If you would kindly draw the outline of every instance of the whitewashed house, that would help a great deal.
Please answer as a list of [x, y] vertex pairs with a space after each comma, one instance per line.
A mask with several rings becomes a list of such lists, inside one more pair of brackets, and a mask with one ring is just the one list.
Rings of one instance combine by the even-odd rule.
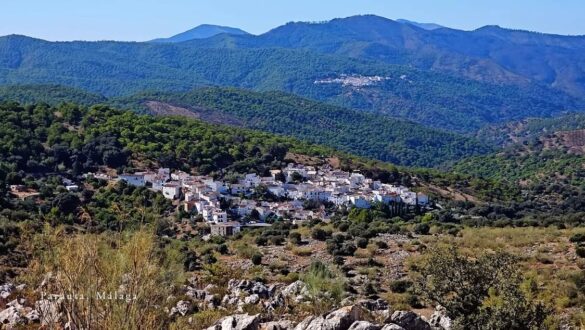
[[371, 206], [368, 200], [362, 196], [351, 196], [350, 195], [349, 200], [354, 206], [358, 208], [362, 208], [367, 209], [371, 207]]
[[127, 184], [140, 187], [145, 186], [144, 174], [122, 174], [119, 176], [120, 180], [124, 180]]
[[180, 194], [180, 185], [177, 183], [165, 183], [162, 188], [162, 192], [165, 197], [165, 198], [173, 200], [174, 199], [178, 198]]
[[216, 210], [212, 211], [212, 218], [213, 222], [218, 223], [224, 223], [228, 221], [227, 213], [224, 211], [219, 210]]

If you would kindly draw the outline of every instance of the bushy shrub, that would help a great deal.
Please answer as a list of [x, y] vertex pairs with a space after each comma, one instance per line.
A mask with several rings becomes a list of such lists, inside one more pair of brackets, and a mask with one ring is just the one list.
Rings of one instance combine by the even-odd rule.
[[328, 232], [320, 228], [314, 228], [311, 233], [311, 237], [316, 240], [323, 241], [324, 241], [331, 235]]
[[302, 237], [300, 233], [298, 232], [293, 232], [289, 234], [289, 240], [292, 244], [297, 245], [301, 244], [302, 242]]
[[412, 281], [408, 280], [397, 280], [390, 283], [390, 290], [395, 293], [405, 293], [408, 289], [412, 287]]
[[577, 256], [582, 257], [580, 258], [585, 258], [585, 247], [578, 247], [577, 246], [576, 251]]
[[427, 253], [423, 261], [416, 267], [419, 273], [417, 280], [417, 292], [435, 304], [439, 304], [447, 309], [448, 314], [454, 319], [455, 328], [470, 329], [538, 329], [543, 327], [545, 320], [550, 313], [549, 309], [543, 302], [536, 300], [534, 292], [526, 292], [521, 286], [524, 280], [520, 272], [517, 258], [505, 252], [489, 253], [468, 257], [462, 254], [455, 247], [430, 249]]
[[430, 226], [428, 224], [424, 223], [419, 223], [421, 224], [416, 224], [413, 230], [415, 234], [422, 235], [428, 235], [430, 230]]
[[575, 234], [570, 237], [570, 242], [576, 243], [580, 243], [585, 242], [585, 234], [579, 233]]
[[262, 264], [262, 258], [263, 258], [262, 254], [258, 253], [255, 253], [251, 258], [251, 260], [254, 265], [258, 265]]
[[368, 243], [369, 242], [367, 238], [359, 237], [356, 242], [357, 246], [358, 247], [363, 249], [367, 247]]

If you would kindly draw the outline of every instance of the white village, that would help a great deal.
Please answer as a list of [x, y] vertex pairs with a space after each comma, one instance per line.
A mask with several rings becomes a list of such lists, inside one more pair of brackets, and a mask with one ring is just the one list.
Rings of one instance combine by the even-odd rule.
[[[140, 172], [119, 175], [115, 180], [122, 180], [133, 186], [145, 186], [155, 191], [160, 191], [168, 199], [173, 200], [175, 204], [189, 214], [199, 214], [210, 226], [212, 235], [231, 236], [239, 232], [244, 227], [258, 227], [269, 226], [275, 219], [284, 219], [299, 223], [313, 219], [328, 220], [331, 215], [323, 204], [328, 204], [337, 207], [352, 207], [366, 209], [377, 203], [425, 207], [430, 203], [427, 195], [415, 192], [406, 187], [382, 183], [371, 179], [358, 172], [348, 172], [332, 168], [327, 165], [320, 167], [307, 166], [289, 163], [287, 167], [270, 171], [270, 176], [262, 177], [254, 173], [248, 174], [234, 183], [215, 180], [209, 176], [193, 175], [180, 171], [172, 172], [167, 168], [160, 168], [156, 171]], [[270, 201], [254, 199], [259, 190], [273, 197]], [[316, 202], [321, 205], [316, 209], [306, 209], [306, 202]]]

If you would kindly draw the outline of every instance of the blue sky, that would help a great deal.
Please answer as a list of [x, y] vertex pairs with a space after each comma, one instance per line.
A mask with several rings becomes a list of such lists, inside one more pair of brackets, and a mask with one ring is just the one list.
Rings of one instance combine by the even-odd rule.
[[421, 22], [433, 22], [455, 28], [470, 30], [484, 25], [495, 24], [506, 27], [561, 34], [585, 35], [585, 1], [580, 0], [378, 0], [179, 0], [18, 0], [14, 1], [3, 1], [0, 11], [0, 35], [22, 34], [49, 40], [130, 40], [140, 41], [173, 35], [204, 23], [233, 26], [258, 34], [289, 21], [317, 21], [360, 14], [375, 14], [393, 19], [404, 18]]

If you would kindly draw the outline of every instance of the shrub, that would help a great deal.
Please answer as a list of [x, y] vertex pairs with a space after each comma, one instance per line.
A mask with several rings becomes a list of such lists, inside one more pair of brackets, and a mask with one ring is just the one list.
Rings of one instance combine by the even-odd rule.
[[225, 244], [219, 244], [216, 249], [219, 254], [225, 255], [229, 253], [229, 250], [227, 245]]
[[363, 249], [367, 247], [368, 243], [369, 242], [367, 238], [365, 238], [361, 237], [363, 238], [358, 238], [356, 243], [358, 247]]
[[430, 230], [430, 226], [429, 225], [425, 223], [420, 223], [422, 224], [416, 224], [413, 230], [415, 234], [422, 235], [428, 235]]
[[580, 243], [585, 242], [585, 234], [579, 233], [575, 234], [570, 237], [570, 242], [576, 243]]
[[289, 240], [292, 244], [297, 245], [301, 244], [302, 242], [302, 237], [300, 233], [298, 232], [293, 232], [289, 234]]
[[578, 247], [577, 246], [576, 251], [577, 256], [582, 257], [580, 258], [585, 258], [585, 247]]
[[268, 242], [267, 238], [263, 236], [258, 236], [257, 238], [256, 236], [255, 242], [257, 246], [266, 246]]
[[316, 298], [321, 296], [325, 293], [335, 302], [339, 302], [343, 297], [345, 291], [344, 288], [345, 282], [343, 279], [342, 275], [332, 270], [324, 263], [317, 261], [310, 265], [302, 279], [307, 285], [311, 296]]
[[405, 293], [411, 286], [412, 288], [412, 281], [406, 280], [397, 280], [390, 283], [390, 290], [395, 293]]
[[255, 253], [251, 258], [252, 263], [255, 265], [261, 265], [262, 261], [262, 254], [258, 253]]
[[417, 266], [420, 275], [417, 279], [417, 292], [425, 296], [429, 300], [446, 308], [448, 313], [454, 320], [455, 328], [476, 329], [533, 329], [542, 327], [550, 310], [541, 302], [533, 299], [534, 293], [524, 291], [520, 286], [524, 280], [520, 272], [517, 258], [505, 252], [487, 253], [470, 258], [461, 254], [455, 247], [430, 249], [422, 263]]
[[316, 240], [322, 241], [326, 240], [329, 235], [326, 231], [320, 228], [314, 228], [311, 233], [311, 237]]

